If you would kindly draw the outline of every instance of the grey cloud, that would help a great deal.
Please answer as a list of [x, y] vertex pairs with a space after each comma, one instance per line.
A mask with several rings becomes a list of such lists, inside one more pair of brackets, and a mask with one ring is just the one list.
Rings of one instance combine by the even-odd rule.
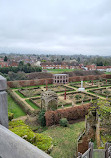
[[94, 1], [88, 0], [18, 0], [4, 0], [6, 1], [1, 0], [0, 11], [0, 47], [13, 48], [13, 47], [17, 49], [20, 48], [26, 48], [43, 50], [50, 51], [58, 51], [73, 53], [95, 54], [102, 53], [102, 55], [110, 55], [111, 47], [110, 48], [111, 42], [111, 24], [110, 20], [111, 16], [111, 0], [92, 0]]

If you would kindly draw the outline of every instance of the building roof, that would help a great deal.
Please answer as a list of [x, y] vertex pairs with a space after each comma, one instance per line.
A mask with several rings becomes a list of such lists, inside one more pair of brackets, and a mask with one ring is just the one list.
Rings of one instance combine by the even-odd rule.
[[57, 75], [61, 76], [65, 76], [69, 74], [54, 74], [54, 76], [59, 76]]

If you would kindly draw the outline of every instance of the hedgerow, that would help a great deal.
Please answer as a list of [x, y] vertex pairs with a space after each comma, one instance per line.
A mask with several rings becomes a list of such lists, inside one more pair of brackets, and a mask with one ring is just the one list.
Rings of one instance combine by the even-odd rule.
[[59, 124], [60, 119], [63, 118], [67, 118], [68, 121], [73, 120], [79, 119], [84, 117], [88, 112], [89, 106], [90, 108], [90, 102], [89, 104], [85, 104], [81, 106], [77, 106], [69, 108], [63, 109], [59, 109], [55, 111], [48, 111], [45, 113], [46, 125], [46, 126], [50, 126], [55, 124]]

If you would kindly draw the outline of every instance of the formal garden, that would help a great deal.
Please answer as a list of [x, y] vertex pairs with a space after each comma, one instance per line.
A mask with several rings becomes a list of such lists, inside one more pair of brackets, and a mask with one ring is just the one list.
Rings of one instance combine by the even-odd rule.
[[64, 98], [64, 94], [61, 94], [59, 97], [59, 101], [58, 105], [61, 106], [59, 105], [63, 106], [62, 105], [64, 106], [66, 104], [74, 106], [79, 104], [83, 104], [89, 102], [90, 102], [97, 99], [99, 97], [96, 97], [90, 94], [83, 92], [69, 92], [71, 93], [67, 93], [66, 97], [66, 101]]
[[43, 91], [40, 87], [37, 87], [33, 88], [24, 88], [26, 89], [22, 88], [17, 91], [20, 93], [25, 97], [31, 97], [39, 95], [41, 95], [42, 91]]
[[[111, 95], [111, 80], [107, 80], [103, 80], [87, 81], [84, 82], [83, 86], [86, 90], [82, 92], [77, 89], [81, 87], [81, 82], [74, 82], [67, 85], [51, 85], [33, 86], [8, 89], [9, 96], [8, 97], [8, 104], [9, 118], [13, 117], [12, 118], [26, 117], [25, 122], [19, 121], [18, 122], [14, 120], [15, 122], [11, 121], [9, 124], [10, 130], [12, 131], [33, 144], [46, 152], [55, 158], [59, 158], [63, 157], [65, 158], [69, 157], [71, 158], [75, 157], [77, 148], [77, 140], [82, 131], [84, 131], [85, 127], [85, 122], [84, 120], [85, 116], [88, 112], [90, 105], [93, 101], [97, 101], [95, 100], [100, 99], [103, 101], [110, 99]], [[41, 111], [41, 93], [43, 93], [48, 89], [53, 91], [57, 94], [58, 98], [58, 108], [53, 111]], [[111, 137], [109, 133], [111, 132], [109, 127], [106, 133], [106, 129], [110, 123], [110, 122], [104, 120], [101, 124], [101, 128], [100, 132], [101, 136], [101, 141], [103, 144], [107, 141], [109, 141]], [[111, 113], [110, 104], [106, 105], [108, 106], [104, 106], [100, 109], [104, 109], [107, 114]], [[12, 117], [11, 113], [15, 115]], [[108, 118], [109, 116], [104, 115]]]
[[101, 88], [95, 89], [88, 91], [95, 94], [106, 98], [110, 98], [111, 96], [111, 87], [107, 87], [105, 88]]
[[[10, 89], [12, 90], [12, 92], [16, 93], [16, 96], [20, 98], [18, 99], [25, 103], [26, 106], [30, 109], [37, 110], [39, 111], [41, 107], [41, 94], [47, 90], [48, 89], [49, 89], [57, 93], [58, 97], [58, 109], [70, 107], [80, 105], [91, 102], [92, 100], [96, 100], [98, 97], [102, 97], [107, 98], [111, 96], [111, 87], [110, 89], [111, 84], [111, 80], [109, 79], [101, 79], [99, 80], [89, 81], [85, 81], [83, 82], [83, 86], [85, 89], [85, 91], [83, 92], [79, 92], [78, 89], [79, 88], [81, 87], [81, 82], [76, 82], [70, 83], [67, 85], [52, 85], [54, 84], [46, 85], [36, 86], [22, 87], [14, 89]], [[66, 92], [66, 98], [65, 100], [64, 96]]]
[[[109, 79], [99, 79], [101, 80], [96, 80], [84, 81], [83, 83], [83, 87], [86, 89], [92, 89], [90, 88], [94, 89], [92, 88], [106, 87], [111, 85], [111, 80]], [[76, 82], [68, 84], [72, 87], [76, 88], [80, 88], [81, 87], [81, 83], [79, 82]]]
[[[69, 91], [74, 91], [74, 89], [69, 87], [67, 87], [63, 85], [49, 85], [48, 87], [49, 89], [54, 91], [58, 93], [63, 92], [65, 92], [66, 89], [67, 93]], [[44, 88], [46, 89], [46, 85]]]

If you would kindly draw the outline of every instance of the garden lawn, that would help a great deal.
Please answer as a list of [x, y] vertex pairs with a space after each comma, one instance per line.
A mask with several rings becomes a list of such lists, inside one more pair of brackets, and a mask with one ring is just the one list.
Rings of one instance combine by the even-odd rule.
[[71, 72], [77, 70], [81, 70], [79, 69], [47, 69], [47, 72], [55, 74], [66, 72]]
[[73, 124], [69, 125], [69, 127], [64, 127], [56, 126], [50, 127], [45, 131], [42, 133], [45, 134], [53, 138], [53, 142], [54, 146], [52, 151], [50, 155], [54, 158], [74, 158], [74, 155], [76, 155], [77, 145], [77, 140], [81, 132], [84, 130], [85, 126], [85, 122], [83, 121]]
[[[24, 87], [12, 88], [10, 89], [18, 89], [25, 88], [23, 89], [32, 88], [43, 87], [47, 85], [37, 85], [35, 86], [28, 86]], [[50, 85], [54, 85], [52, 84], [47, 84]]]
[[41, 108], [38, 107], [32, 102], [28, 99], [24, 101], [26, 101], [32, 108], [39, 110]]
[[14, 118], [17, 118], [21, 116], [25, 116], [26, 114], [25, 113], [17, 103], [8, 95], [8, 112], [14, 113]]
[[111, 73], [111, 72], [106, 72], [104, 73], [110, 75]]
[[17, 90], [18, 91], [14, 91], [22, 98], [27, 98]]

